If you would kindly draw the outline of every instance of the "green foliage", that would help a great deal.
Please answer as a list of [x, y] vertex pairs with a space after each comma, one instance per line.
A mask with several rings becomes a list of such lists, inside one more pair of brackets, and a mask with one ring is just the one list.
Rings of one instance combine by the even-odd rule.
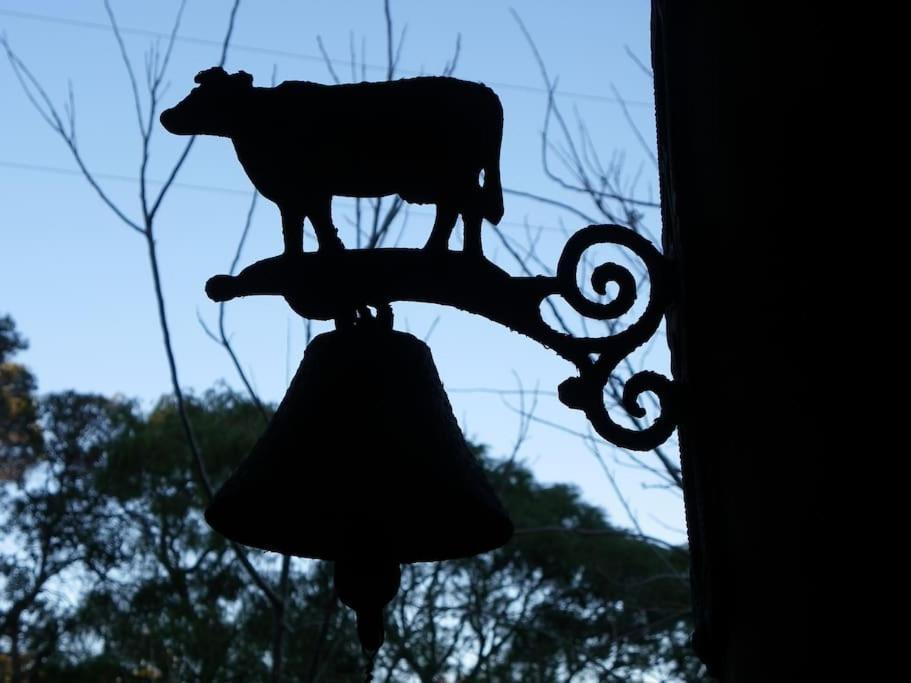
[[481, 455], [482, 462], [519, 531], [512, 542], [498, 551], [473, 559], [405, 568], [402, 592], [390, 609], [391, 638], [382, 663], [400, 681], [415, 673], [426, 682], [441, 672], [453, 680], [489, 681], [642, 680], [644, 671], [660, 672], [664, 680], [696, 680], [699, 667], [685, 649], [689, 594], [686, 582], [687, 558], [684, 549], [663, 547], [633, 537], [607, 524], [603, 511], [582, 501], [576, 488], [564, 485], [541, 485], [526, 468], [514, 462], [497, 462]]
[[27, 349], [27, 343], [16, 330], [15, 323], [9, 315], [0, 317], [0, 363], [4, 363], [16, 352]]
[[0, 481], [15, 479], [21, 476], [27, 466], [38, 456], [41, 446], [41, 433], [37, 423], [37, 409], [35, 397], [36, 383], [34, 377], [24, 366], [11, 362], [12, 355], [27, 348], [27, 343], [17, 332], [13, 321], [9, 316], [0, 317]]
[[[131, 414], [108, 444], [107, 458], [92, 473], [93, 486], [106, 493], [108, 513], [122, 521], [97, 539], [103, 546], [116, 549], [116, 558], [107, 571], [127, 580], [99, 582], [87, 591], [73, 621], [87, 628], [84, 633], [103, 640], [106, 653], [116, 654], [123, 672], [157, 671], [164, 680], [258, 680], [266, 677], [261, 652], [246, 645], [240, 624], [262, 608], [223, 538], [210, 532], [202, 517], [203, 503], [194, 479], [195, 471], [183, 438], [174, 402], [165, 398], [146, 416]], [[213, 392], [189, 401], [189, 410], [211, 473], [221, 480], [252, 446], [263, 424], [257, 409], [229, 391]]]
[[[207, 528], [201, 513], [204, 504], [174, 402], [165, 397], [147, 414], [131, 401], [67, 392], [35, 400], [33, 383], [17, 391], [35, 406], [26, 423], [44, 429], [16, 475], [0, 485], [0, 517], [8, 538], [0, 550], [0, 681], [270, 681], [270, 659], [277, 612], [241, 567], [231, 546]], [[699, 666], [686, 648], [688, 599], [686, 550], [653, 543], [610, 526], [602, 510], [584, 502], [572, 486], [540, 484], [520, 462], [493, 460], [478, 447], [478, 457], [520, 531], [506, 548], [467, 560], [405, 566], [400, 594], [387, 609], [387, 641], [376, 662], [377, 681], [645, 681], [644, 671], [667, 681], [700, 680]], [[335, 600], [331, 564], [295, 559], [282, 619], [287, 626], [283, 681], [363, 681], [364, 660], [357, 644], [352, 614]], [[253, 403], [222, 387], [188, 399], [188, 410], [212, 481], [222, 482], [250, 449], [263, 428], [263, 417]], [[280, 559], [272, 554], [249, 550], [250, 559], [269, 586], [278, 587]], [[3, 323], [3, 358], [24, 346], [9, 323]], [[12, 433], [5, 423], [2, 436], [9, 442]]]
[[58, 644], [65, 633], [70, 593], [76, 580], [94, 571], [103, 571], [111, 563], [111, 549], [98, 541], [100, 531], [116, 524], [107, 514], [104, 496], [92, 486], [91, 475], [98, 463], [103, 461], [106, 444], [131, 409], [130, 405], [96, 396], [65, 393], [49, 397], [40, 404], [40, 420], [45, 429], [40, 458], [33, 459], [17, 478], [0, 486], [0, 518], [7, 533], [0, 554], [0, 632], [9, 643], [8, 664], [12, 681], [31, 680], [20, 677], [42, 669], [46, 661], [55, 656]]

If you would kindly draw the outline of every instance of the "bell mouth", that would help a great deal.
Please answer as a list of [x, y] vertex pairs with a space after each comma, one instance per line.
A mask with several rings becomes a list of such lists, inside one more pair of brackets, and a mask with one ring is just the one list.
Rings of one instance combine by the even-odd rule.
[[216, 532], [244, 545], [297, 556], [328, 560], [372, 554], [400, 563], [425, 562], [469, 557], [501, 547], [513, 536], [513, 526], [457, 424], [428, 347], [413, 335], [389, 330], [360, 330], [356, 327], [321, 334], [311, 342], [285, 396], [255, 448], [215, 495], [204, 517]]

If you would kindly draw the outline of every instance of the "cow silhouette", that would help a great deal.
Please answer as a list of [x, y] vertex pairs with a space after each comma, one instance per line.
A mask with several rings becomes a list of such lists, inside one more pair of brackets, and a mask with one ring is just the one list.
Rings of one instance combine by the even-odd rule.
[[285, 253], [299, 253], [303, 248], [303, 222], [309, 217], [321, 250], [343, 248], [330, 214], [332, 196], [375, 197], [398, 194], [405, 202], [436, 205], [436, 218], [425, 248], [445, 250], [459, 214], [464, 219], [464, 251], [480, 255], [482, 218], [496, 225], [504, 213], [499, 163], [503, 121], [502, 106], [496, 94], [485, 85], [447, 77], [423, 77], [384, 82], [331, 85], [289, 80], [271, 88], [254, 87], [252, 75], [241, 71], [232, 75], [217, 67], [196, 74], [197, 86], [179, 104], [161, 114], [160, 121], [169, 132], [181, 135], [212, 135], [231, 138], [241, 164], [259, 193], [277, 204], [281, 212]]

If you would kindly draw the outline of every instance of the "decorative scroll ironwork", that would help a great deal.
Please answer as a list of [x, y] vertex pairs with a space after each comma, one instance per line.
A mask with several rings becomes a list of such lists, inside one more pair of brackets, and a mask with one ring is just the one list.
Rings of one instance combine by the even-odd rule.
[[[633, 418], [642, 419], [647, 413], [638, 402], [643, 393], [651, 392], [658, 398], [658, 416], [643, 430], [626, 427], [613, 420], [604, 403], [604, 389], [620, 363], [655, 334], [669, 301], [668, 264], [662, 254], [646, 239], [622, 225], [603, 224], [586, 226], [570, 237], [559, 260], [555, 276], [514, 277], [478, 254], [420, 249], [325, 250], [276, 256], [254, 263], [235, 276], [219, 275], [209, 279], [205, 292], [216, 302], [251, 295], [280, 295], [301, 317], [323, 320], [342, 320], [356, 310], [371, 306], [382, 312], [395, 301], [425, 302], [450, 306], [482, 316], [503, 325], [544, 345], [575, 365], [579, 374], [560, 383], [558, 396], [566, 406], [583, 411], [598, 434], [618, 446], [634, 450], [649, 450], [663, 443], [676, 427], [675, 386], [668, 378], [650, 371], [635, 372], [624, 384], [621, 405]], [[561, 296], [580, 316], [601, 321], [617, 320], [631, 311], [637, 297], [636, 279], [627, 268], [611, 261], [597, 266], [591, 273], [592, 288], [603, 296], [609, 283], [617, 285], [617, 294], [607, 303], [588, 299], [577, 284], [578, 267], [586, 250], [601, 243], [626, 248], [644, 263], [649, 277], [649, 297], [642, 315], [619, 332], [601, 337], [578, 337], [554, 329], [545, 320], [540, 309], [547, 296]]]

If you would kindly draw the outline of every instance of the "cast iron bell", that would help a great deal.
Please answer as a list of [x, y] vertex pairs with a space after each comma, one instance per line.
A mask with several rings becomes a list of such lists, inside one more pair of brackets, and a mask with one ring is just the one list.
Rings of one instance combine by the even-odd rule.
[[513, 527], [459, 429], [427, 345], [411, 335], [372, 324], [364, 324], [319, 335], [311, 342], [283, 401], [253, 450], [215, 496], [204, 516], [211, 527], [226, 537], [248, 546], [297, 556], [336, 561], [335, 584], [340, 599], [358, 612], [358, 634], [366, 650], [376, 651], [383, 642], [382, 609], [398, 591], [400, 563], [435, 561], [467, 557], [500, 547], [511, 538]]

